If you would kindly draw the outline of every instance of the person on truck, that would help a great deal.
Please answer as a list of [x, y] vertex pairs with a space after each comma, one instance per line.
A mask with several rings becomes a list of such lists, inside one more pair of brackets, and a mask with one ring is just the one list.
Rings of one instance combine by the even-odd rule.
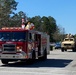
[[24, 23], [21, 25], [22, 29], [25, 29], [25, 24]]
[[25, 29], [30, 30], [31, 24], [29, 21], [28, 23], [25, 28]]
[[24, 18], [22, 18], [22, 26], [21, 24], [22, 29], [26, 29], [25, 28], [28, 23], [28, 21], [25, 22]]
[[30, 30], [34, 29], [34, 24], [29, 22], [28, 23], [25, 28], [25, 29]]

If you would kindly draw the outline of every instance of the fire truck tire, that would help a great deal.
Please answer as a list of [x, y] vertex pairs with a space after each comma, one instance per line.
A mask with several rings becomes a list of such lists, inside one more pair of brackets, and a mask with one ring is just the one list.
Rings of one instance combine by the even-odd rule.
[[31, 64], [33, 64], [36, 58], [35, 51], [33, 51], [32, 54], [32, 60], [30, 60]]
[[6, 59], [2, 59], [1, 62], [4, 64], [8, 64], [8, 61]]
[[32, 54], [32, 59], [35, 59], [36, 58], [35, 51], [33, 51]]
[[46, 48], [44, 51], [43, 60], [46, 60], [47, 59], [47, 55]]
[[32, 59], [30, 59], [26, 60], [26, 63], [30, 64], [34, 64], [33, 63], [36, 57], [35, 52], [36, 51], [32, 51]]
[[47, 58], [47, 54], [46, 49], [45, 49], [42, 57], [38, 58], [40, 60], [46, 60]]

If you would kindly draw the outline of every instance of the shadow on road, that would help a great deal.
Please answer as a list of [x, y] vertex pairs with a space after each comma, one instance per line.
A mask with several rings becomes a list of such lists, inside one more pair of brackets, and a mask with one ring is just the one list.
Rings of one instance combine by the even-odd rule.
[[2, 67], [16, 67], [27, 68], [25, 67], [30, 68], [45, 67], [53, 67], [62, 68], [67, 66], [67, 64], [68, 66], [71, 61], [72, 63], [72, 60], [68, 60], [60, 59], [48, 59], [44, 61], [35, 60], [37, 61], [33, 62], [35, 63], [29, 64], [25, 62], [23, 62], [11, 63], [7, 65], [3, 65], [0, 67], [4, 66]]

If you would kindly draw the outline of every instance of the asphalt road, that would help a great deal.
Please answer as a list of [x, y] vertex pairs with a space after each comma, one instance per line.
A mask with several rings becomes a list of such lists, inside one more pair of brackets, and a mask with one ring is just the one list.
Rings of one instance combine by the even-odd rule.
[[0, 61], [0, 75], [76, 75], [76, 52], [71, 52], [73, 51], [69, 50], [66, 52], [62, 52], [59, 50], [54, 50], [49, 52], [51, 53], [48, 55], [48, 59], [44, 61], [37, 61], [37, 60], [33, 63], [32, 64], [24, 63], [19, 63], [21, 62], [15, 63], [11, 63], [7, 65], [3, 65]]

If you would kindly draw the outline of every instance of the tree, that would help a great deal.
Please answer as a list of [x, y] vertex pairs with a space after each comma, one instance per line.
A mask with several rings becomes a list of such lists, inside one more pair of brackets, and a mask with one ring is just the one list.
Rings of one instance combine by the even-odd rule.
[[41, 20], [42, 22], [42, 31], [48, 33], [49, 33], [49, 29], [50, 23], [48, 18], [44, 16], [43, 16]]
[[53, 34], [56, 30], [57, 24], [56, 26], [56, 22], [54, 18], [50, 16], [49, 17], [43, 16], [44, 17], [36, 16], [35, 17], [29, 18], [29, 21], [33, 22], [35, 24], [35, 28], [36, 30], [44, 32], [49, 34], [50, 36], [50, 41], [51, 41], [55, 40], [53, 38]]
[[21, 23], [23, 17], [25, 20], [25, 22], [27, 18], [26, 15], [23, 11], [21, 11], [17, 13], [12, 16], [10, 20], [11, 20], [10, 24], [11, 22], [10, 26], [21, 26], [21, 25], [22, 21]]
[[56, 21], [53, 17], [49, 16], [48, 18], [50, 23], [50, 29], [51, 33], [53, 33], [57, 30], [57, 26]]
[[43, 26], [41, 27], [43, 27], [43, 31], [49, 34], [50, 35], [50, 39], [51, 43], [53, 40], [54, 42], [53, 35], [56, 30], [57, 26], [55, 19], [52, 17], [51, 16], [47, 17], [43, 16], [45, 17], [42, 17], [43, 22]]
[[34, 16], [36, 17], [28, 18], [28, 20], [33, 23], [34, 23], [35, 27], [36, 30], [41, 31], [41, 17], [39, 16]]
[[9, 24], [10, 19], [10, 15], [14, 13], [13, 10], [16, 10], [16, 7], [18, 3], [14, 0], [0, 0], [0, 27], [4, 26], [4, 25], [8, 26]]
[[57, 42], [58, 42], [63, 40], [65, 36], [65, 29], [59, 25], [58, 25], [54, 34], [53, 33], [53, 37], [56, 43]]

